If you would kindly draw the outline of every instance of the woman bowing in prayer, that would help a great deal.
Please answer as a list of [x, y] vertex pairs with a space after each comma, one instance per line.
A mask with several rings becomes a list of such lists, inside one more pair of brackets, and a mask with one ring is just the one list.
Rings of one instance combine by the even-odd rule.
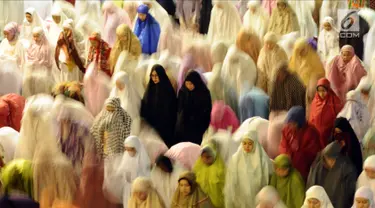
[[332, 132], [330, 140], [333, 141], [337, 141], [340, 145], [341, 149], [341, 153], [349, 158], [356, 168], [356, 172], [358, 176], [362, 171], [362, 161], [363, 163], [362, 157], [361, 146], [359, 141], [356, 135], [349, 122], [346, 118], [340, 117], [339, 117], [335, 120], [334, 125], [334, 127]]
[[215, 131], [224, 130], [230, 129], [232, 133], [233, 133], [237, 130], [240, 125], [240, 123], [234, 111], [229, 106], [224, 103], [224, 101], [215, 101], [213, 104], [211, 114], [211, 120], [210, 125]]
[[168, 147], [173, 146], [176, 142], [174, 136], [174, 130], [176, 122], [177, 103], [176, 94], [171, 82], [168, 77], [164, 68], [160, 65], [154, 65], [151, 70], [150, 77], [146, 90], [141, 103], [141, 115], [159, 134]]
[[344, 45], [341, 49], [340, 55], [338, 55], [331, 61], [329, 65], [327, 65], [328, 69], [328, 75], [327, 77], [332, 84], [332, 88], [335, 92], [341, 99], [343, 101], [345, 101], [345, 96], [348, 91], [355, 89], [358, 85], [362, 77], [366, 75], [367, 73], [360, 59], [356, 55], [353, 47], [349, 45]]
[[317, 185], [309, 188], [306, 193], [306, 197], [303, 204], [302, 208], [318, 207], [321, 208], [334, 208], [334, 206], [332, 204], [330, 199], [325, 190], [322, 186], [317, 186]]
[[310, 115], [308, 121], [317, 128], [320, 134], [320, 143], [322, 148], [328, 144], [329, 137], [333, 129], [334, 124], [337, 114], [342, 110], [343, 104], [339, 97], [334, 93], [330, 86], [330, 82], [325, 78], [321, 78], [317, 84], [315, 96], [311, 104], [310, 111]]
[[84, 64], [80, 56], [82, 55], [80, 49], [80, 44], [79, 46], [81, 40], [78, 39], [78, 35], [75, 32], [72, 25], [66, 20], [63, 25], [63, 30], [60, 34], [55, 51], [55, 62], [58, 68], [61, 72], [61, 81], [80, 81], [81, 73], [85, 73], [85, 69]]
[[318, 52], [323, 63], [329, 63], [331, 59], [338, 55], [340, 50], [339, 43], [339, 33], [336, 27], [334, 26], [336, 25], [333, 18], [328, 16], [325, 16], [322, 22], [322, 28], [319, 34], [318, 41], [318, 47], [317, 45]]
[[199, 185], [196, 181], [196, 175], [192, 172], [187, 171], [183, 173], [179, 177], [178, 181], [178, 185], [179, 185], [175, 192], [172, 203], [171, 208], [187, 208], [191, 207], [198, 208], [213, 208], [213, 206], [209, 198], [202, 190]]
[[[328, 195], [332, 202], [334, 208], [346, 208], [352, 203], [355, 191], [355, 186], [357, 175], [357, 171], [350, 159], [340, 153], [341, 149], [340, 144], [336, 142], [332, 142], [318, 155], [315, 161], [311, 167], [309, 175], [306, 186], [308, 188], [312, 187], [316, 185], [322, 186], [327, 192]], [[306, 198], [310, 195], [307, 193]]]
[[242, 141], [236, 153], [232, 156], [227, 169], [224, 192], [225, 196], [225, 207], [235, 207], [240, 208], [251, 207], [255, 207], [256, 195], [263, 187], [269, 184], [269, 180], [272, 170], [271, 162], [267, 154], [258, 141], [258, 137], [257, 132], [251, 131], [242, 136]]
[[51, 47], [41, 27], [35, 27], [33, 30], [33, 41], [27, 51], [26, 61], [24, 73], [23, 78], [23, 82], [22, 95], [26, 98], [33, 95], [41, 93], [50, 94], [52, 90], [54, 84], [52, 74], [53, 58]]
[[209, 90], [203, 81], [201, 76], [198, 72], [194, 71], [190, 71], [186, 77], [184, 83], [179, 92], [178, 99], [177, 114], [177, 118], [175, 139], [182, 141], [189, 141], [197, 144], [201, 144], [202, 138], [204, 133], [209, 126], [210, 122], [210, 116], [212, 108], [212, 103]]
[[360, 187], [356, 192], [354, 197], [353, 208], [362, 208], [360, 207], [374, 208], [375, 206], [374, 197], [373, 192], [370, 187], [366, 187], [366, 186], [364, 187]]
[[149, 14], [149, 8], [147, 5], [143, 4], [138, 7], [137, 11], [138, 13], [138, 17], [134, 27], [134, 34], [138, 37], [142, 47], [142, 53], [144, 54], [151, 55], [157, 51], [158, 44], [160, 36], [161, 30], [159, 23], [157, 22], [153, 16]]
[[304, 180], [298, 171], [294, 168], [290, 159], [288, 155], [282, 154], [275, 158], [274, 163], [275, 171], [272, 175], [270, 181], [270, 185], [276, 188], [280, 196], [280, 198], [284, 201], [288, 208], [300, 208], [303, 203], [305, 195], [305, 184]]
[[157, 192], [153, 187], [153, 185], [150, 179], [145, 177], [138, 177], [138, 178], [134, 180], [131, 189], [131, 196], [128, 202], [127, 207], [132, 208], [165, 208], [167, 207], [163, 202], [160, 196]]
[[202, 149], [200, 158], [197, 161], [193, 169], [193, 170], [197, 177], [197, 182], [200, 186], [202, 188], [203, 192], [207, 194], [215, 208], [221, 208], [225, 207], [225, 203], [223, 190], [225, 183], [225, 174], [226, 168], [223, 160], [216, 150], [217, 146], [213, 143], [208, 143], [210, 144], [204, 146]]
[[273, 32], [277, 35], [284, 35], [295, 31], [299, 31], [300, 30], [298, 20], [296, 14], [292, 8], [290, 6], [287, 1], [288, 0], [277, 0], [277, 7], [273, 9], [273, 11], [269, 21], [268, 30]]
[[43, 19], [42, 19], [34, 8], [28, 8], [25, 12], [25, 18], [22, 24], [21, 33], [21, 38], [26, 40], [29, 42], [24, 46], [27, 48], [28, 48], [33, 39], [33, 30], [35, 27], [39, 27], [43, 29], [44, 29], [44, 23]]
[[316, 128], [307, 122], [306, 121], [305, 110], [300, 106], [293, 106], [288, 112], [285, 122], [286, 124], [282, 130], [282, 139], [279, 148], [280, 153], [289, 155], [291, 159], [293, 165], [298, 171], [302, 176], [304, 180], [306, 180], [310, 169], [310, 167], [319, 151], [324, 148], [320, 142], [320, 135]]

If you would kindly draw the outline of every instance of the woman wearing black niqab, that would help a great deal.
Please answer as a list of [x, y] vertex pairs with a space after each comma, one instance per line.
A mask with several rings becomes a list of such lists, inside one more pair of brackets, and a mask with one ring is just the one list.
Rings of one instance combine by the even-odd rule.
[[340, 144], [341, 148], [341, 153], [344, 155], [349, 157], [356, 168], [357, 170], [358, 177], [360, 173], [361, 173], [363, 168], [362, 167], [363, 162], [362, 157], [361, 147], [356, 135], [349, 122], [346, 118], [340, 117], [335, 119], [334, 128], [331, 136], [330, 141], [336, 141]]
[[152, 71], [151, 69], [150, 79], [143, 98], [141, 104], [141, 116], [157, 131], [168, 147], [170, 147], [177, 143], [174, 139], [174, 131], [176, 120], [177, 103], [176, 94], [174, 89], [163, 67], [157, 64], [153, 66]]
[[178, 97], [178, 109], [177, 113], [176, 134], [175, 138], [183, 142], [192, 142], [201, 145], [203, 135], [209, 126], [210, 122], [210, 116], [212, 108], [212, 103], [210, 93], [207, 87], [203, 81], [201, 76], [198, 72], [194, 71], [190, 71], [186, 77], [184, 83], [179, 92]]

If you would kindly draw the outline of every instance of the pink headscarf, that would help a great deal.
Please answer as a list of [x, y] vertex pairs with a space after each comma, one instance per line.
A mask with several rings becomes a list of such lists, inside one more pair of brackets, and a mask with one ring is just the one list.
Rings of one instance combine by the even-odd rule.
[[119, 8], [111, 1], [105, 1], [102, 7], [103, 14], [104, 20], [104, 30], [103, 39], [111, 46], [109, 47], [113, 47], [114, 44], [116, 39], [116, 30], [119, 25], [124, 24], [128, 25], [131, 29], [132, 28], [132, 24], [130, 19], [127, 13], [123, 10]]
[[[342, 101], [345, 101], [347, 92], [356, 88], [358, 85], [362, 77], [367, 75], [367, 73], [362, 64], [360, 60], [355, 54], [354, 48], [350, 45], [346, 45], [341, 48], [341, 55], [337, 55], [332, 61], [329, 65], [329, 70], [328, 79], [331, 83], [333, 91], [339, 96]], [[351, 60], [347, 63], [345, 63], [342, 57], [342, 52], [350, 52], [353, 56]]]
[[239, 121], [234, 112], [228, 105], [225, 105], [224, 101], [215, 101], [212, 107], [211, 116], [211, 120], [210, 124], [215, 130], [222, 129], [227, 130], [227, 128], [231, 126], [232, 128], [232, 133], [234, 133], [238, 128], [240, 124]]
[[47, 39], [42, 28], [40, 27], [36, 27], [32, 30], [33, 34], [39, 34], [40, 40], [38, 43], [34, 41], [33, 42], [30, 46], [27, 51], [27, 60], [31, 62], [35, 62], [48, 68], [49, 70], [52, 66], [52, 55], [48, 40]]
[[171, 147], [164, 155], [183, 165], [186, 169], [191, 170], [199, 157], [201, 153], [201, 147], [198, 145], [193, 143], [187, 142], [181, 142]]
[[17, 23], [15, 22], [11, 22], [9, 23], [4, 27], [4, 31], [5, 31], [12, 35], [13, 37], [14, 35], [14, 37], [11, 41], [15, 39], [16, 38], [17, 38], [18, 35], [20, 31], [19, 32], [19, 27]]

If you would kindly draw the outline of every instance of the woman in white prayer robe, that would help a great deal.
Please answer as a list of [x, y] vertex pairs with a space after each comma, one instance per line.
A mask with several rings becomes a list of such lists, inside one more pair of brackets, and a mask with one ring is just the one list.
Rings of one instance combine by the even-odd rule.
[[25, 18], [22, 24], [21, 29], [21, 35], [20, 37], [25, 40], [24, 46], [26, 47], [24, 48], [28, 48], [31, 43], [33, 39], [33, 29], [36, 27], [40, 27], [44, 29], [44, 23], [43, 19], [42, 19], [34, 8], [27, 8], [25, 12]]
[[49, 42], [51, 43], [52, 47], [55, 47], [59, 36], [63, 29], [63, 22], [69, 18], [63, 13], [63, 12], [61, 8], [56, 5], [52, 8], [51, 17], [47, 19], [47, 22], [49, 22], [49, 24], [47, 24], [48, 34]]
[[234, 43], [236, 39], [236, 35], [240, 30], [242, 26], [241, 19], [239, 14], [236, 8], [233, 3], [227, 0], [224, 1], [214, 0], [211, 2], [214, 6], [212, 9], [210, 22], [207, 36], [209, 41], [212, 43], [219, 41], [223, 41], [229, 44]]
[[317, 45], [318, 52], [323, 63], [329, 63], [332, 58], [333, 58], [340, 53], [339, 40], [339, 32], [335, 26], [335, 23], [333, 18], [328, 16], [323, 18], [322, 24], [322, 28], [321, 28], [318, 40], [318, 47]]
[[311, 38], [317, 35], [318, 34], [318, 30], [312, 14], [315, 6], [315, 1], [313, 0], [297, 1], [289, 0], [288, 2], [291, 8], [293, 9], [297, 16], [299, 24], [300, 32], [301, 37]]
[[6, 25], [4, 29], [4, 33], [5, 39], [2, 40], [0, 44], [0, 95], [4, 95], [10, 93], [20, 93], [21, 89], [23, 68], [25, 61], [25, 50], [22, 44], [19, 40], [19, 31], [18, 24], [14, 22], [11, 22]]
[[256, 33], [261, 40], [263, 40], [263, 37], [266, 33], [268, 29], [268, 23], [269, 17], [268, 15], [262, 6], [260, 0], [256, 0], [254, 1], [248, 1], [247, 5], [248, 9], [245, 14], [243, 18], [243, 22], [244, 28], [248, 31], [252, 31]]
[[52, 77], [51, 70], [53, 65], [52, 50], [47, 39], [46, 35], [41, 27], [35, 27], [33, 30], [33, 41], [27, 51], [26, 61], [25, 68], [23, 76], [23, 82], [22, 95], [26, 98], [33, 95], [37, 94], [42, 93], [50, 94], [52, 90], [54, 83]]
[[322, 28], [323, 23], [324, 19], [323, 18], [328, 16], [333, 18], [335, 26], [336, 25], [341, 25], [341, 20], [339, 20], [338, 13], [339, 9], [348, 9], [348, 1], [327, 0], [323, 0], [322, 5], [320, 11], [320, 31]]
[[149, 157], [145, 148], [139, 139], [135, 136], [130, 136], [125, 139], [124, 144], [125, 150], [123, 154], [117, 155], [105, 159], [105, 173], [103, 186], [103, 190], [109, 193], [113, 198], [114, 202], [123, 204], [124, 208], [128, 208], [128, 203], [127, 203], [131, 196], [131, 186], [134, 180], [138, 177], [149, 177], [151, 169], [151, 163]]
[[40, 16], [43, 20], [47, 18], [51, 13], [52, 5], [53, 1], [51, 0], [26, 0], [28, 1], [24, 1], [24, 8], [31, 8], [29, 7], [35, 8], [35, 9]]

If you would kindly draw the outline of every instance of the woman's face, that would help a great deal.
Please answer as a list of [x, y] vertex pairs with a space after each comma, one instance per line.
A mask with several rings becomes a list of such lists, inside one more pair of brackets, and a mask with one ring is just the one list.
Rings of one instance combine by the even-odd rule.
[[189, 91], [193, 91], [195, 87], [193, 83], [190, 81], [185, 81], [185, 86]]
[[12, 41], [14, 39], [14, 35], [13, 34], [6, 31], [3, 32], [5, 38], [9, 41]]
[[27, 13], [25, 14], [26, 20], [30, 23], [34, 22], [33, 21], [33, 18], [31, 14]]
[[332, 27], [330, 23], [326, 22], [323, 24], [323, 26], [324, 30], [329, 31], [333, 28]]
[[327, 95], [327, 91], [323, 86], [319, 86], [317, 89], [318, 94], [321, 99], [325, 99], [326, 95]]
[[257, 9], [257, 7], [255, 6], [251, 6], [249, 9], [251, 13], [255, 13]]
[[250, 153], [253, 149], [253, 145], [254, 143], [253, 141], [249, 139], [246, 139], [242, 141], [242, 145], [243, 149], [246, 153]]
[[141, 21], [145, 21], [145, 20], [147, 16], [146, 14], [138, 13], [138, 17]]
[[357, 208], [369, 208], [370, 206], [369, 200], [365, 198], [361, 197], [356, 197], [355, 199], [355, 203]]
[[375, 170], [370, 168], [365, 168], [365, 172], [368, 178], [373, 179], [375, 179]]
[[125, 42], [128, 41], [128, 36], [126, 35], [122, 35], [118, 36], [118, 37], [121, 42]]
[[190, 195], [191, 189], [191, 187], [189, 183], [186, 179], [183, 179], [179, 181], [179, 189], [180, 193], [184, 196], [186, 196]]
[[65, 36], [69, 36], [71, 33], [71, 29], [67, 28], [63, 28], [63, 32]]
[[38, 33], [33, 33], [33, 40], [37, 43], [39, 43], [41, 40], [40, 34]]
[[215, 158], [210, 155], [206, 152], [205, 152], [201, 154], [201, 158], [204, 164], [208, 165], [209, 166], [213, 164], [215, 159]]
[[308, 201], [308, 208], [320, 208], [321, 206], [321, 204], [319, 200], [315, 198], [309, 198]]
[[116, 88], [120, 90], [121, 91], [125, 88], [125, 84], [122, 82], [118, 80], [116, 82]]
[[286, 7], [286, 3], [282, 2], [278, 3], [277, 4], [277, 8], [280, 10], [284, 10]]
[[134, 157], [135, 156], [137, 152], [135, 148], [133, 147], [129, 147], [125, 146], [125, 151], [130, 155], [128, 156]]
[[347, 51], [343, 51], [341, 54], [342, 60], [343, 58], [344, 63], [348, 63], [353, 57], [354, 56], [351, 52]]
[[152, 71], [151, 76], [151, 78], [154, 83], [154, 84], [158, 84], [160, 82], [159, 77], [156, 71]]
[[289, 172], [289, 168], [287, 168], [275, 167], [275, 171], [276, 175], [280, 177], [284, 177], [288, 176]]
[[146, 192], [135, 192], [135, 196], [141, 201], [145, 201], [147, 198], [148, 193]]
[[333, 168], [336, 161], [336, 159], [325, 156], [324, 155], [325, 166], [329, 169]]
[[52, 15], [52, 18], [55, 23], [58, 24], [61, 22], [61, 16], [57, 15]]
[[273, 50], [276, 45], [276, 43], [270, 41], [266, 41], [265, 44], [266, 49], [269, 50]]

